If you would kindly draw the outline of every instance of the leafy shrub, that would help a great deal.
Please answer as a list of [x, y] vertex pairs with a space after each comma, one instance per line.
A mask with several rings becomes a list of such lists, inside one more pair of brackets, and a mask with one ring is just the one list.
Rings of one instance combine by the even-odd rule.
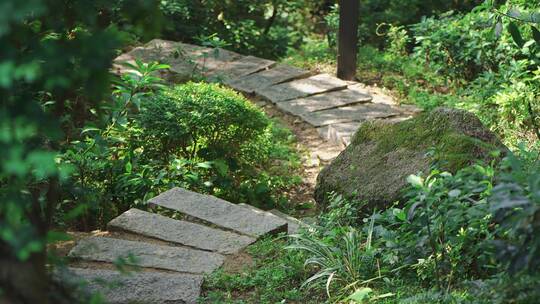
[[[425, 62], [440, 72], [456, 80], [462, 79], [469, 80], [474, 79], [484, 72], [489, 71], [497, 71], [501, 63], [506, 62], [515, 54], [515, 50], [507, 43], [499, 43], [497, 36], [493, 33], [490, 21], [492, 14], [487, 6], [485, 7], [480, 6], [472, 13], [463, 15], [459, 14], [454, 15], [450, 13], [439, 16], [427, 18], [412, 27], [417, 46], [413, 49], [417, 60]], [[507, 40], [508, 36], [503, 38]]]
[[486, 241], [494, 239], [494, 229], [487, 199], [491, 192], [494, 175], [494, 168], [477, 165], [460, 170], [454, 175], [447, 172], [433, 171], [428, 177], [411, 176], [409, 180], [411, 184], [408, 194], [409, 200], [403, 209], [394, 208], [385, 211], [382, 218], [387, 227], [394, 227], [389, 231], [382, 226], [378, 231], [390, 250], [397, 250], [398, 255], [389, 254], [386, 258], [390, 261], [405, 261], [414, 264], [420, 278], [427, 280], [435, 278], [440, 287], [465, 278], [476, 278], [485, 276], [493, 265], [493, 251]]
[[320, 226], [324, 229], [328, 231], [336, 228], [343, 227], [348, 227], [357, 225], [360, 221], [359, 212], [360, 208], [363, 204], [360, 202], [347, 200], [341, 195], [334, 193], [329, 194], [329, 203], [327, 208], [327, 212], [320, 215], [318, 219]]
[[355, 289], [365, 286], [374, 280], [380, 278], [380, 268], [376, 258], [376, 249], [372, 246], [373, 220], [365, 240], [361, 232], [351, 227], [347, 229], [333, 238], [321, 238], [314, 234], [306, 233], [292, 236], [295, 242], [286, 248], [293, 250], [298, 250], [306, 253], [308, 257], [305, 262], [305, 265], [316, 266], [317, 272], [303, 283], [304, 286], [325, 286], [327, 294], [331, 298], [330, 290], [337, 290], [337, 294], [336, 299], [352, 293]]
[[256, 109], [237, 93], [214, 84], [194, 83], [189, 83], [159, 92], [154, 96], [142, 107], [139, 119], [146, 141], [151, 144], [147, 146], [157, 145], [157, 151], [192, 159], [197, 158], [208, 160], [220, 158], [227, 159], [231, 165], [240, 155], [243, 144], [253, 140], [262, 134], [270, 123], [263, 113]]
[[497, 243], [499, 251], [499, 256], [508, 266], [509, 273], [514, 274], [521, 271], [526, 271], [530, 273], [536, 273], [540, 268], [540, 262], [538, 258], [540, 254], [540, 161], [536, 160], [532, 165], [523, 160], [512, 155], [506, 161], [498, 185], [493, 189], [493, 194], [490, 198], [490, 208], [500, 226], [498, 234], [500, 238]]

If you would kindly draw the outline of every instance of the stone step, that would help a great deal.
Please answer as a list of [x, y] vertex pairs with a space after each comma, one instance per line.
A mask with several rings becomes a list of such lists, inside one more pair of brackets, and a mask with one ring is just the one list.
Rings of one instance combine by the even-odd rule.
[[284, 101], [308, 96], [325, 92], [344, 89], [347, 87], [347, 82], [344, 81], [328, 74], [319, 74], [306, 78], [292, 81], [279, 84], [269, 87], [258, 89], [255, 92], [264, 98], [274, 103], [276, 103]]
[[110, 231], [117, 229], [132, 232], [138, 234], [205, 250], [216, 251], [223, 254], [231, 254], [236, 253], [257, 240], [254, 238], [193, 223], [181, 220], [176, 220], [164, 216], [143, 211], [134, 208], [125, 212], [107, 224]]
[[319, 111], [334, 108], [353, 105], [359, 103], [366, 103], [371, 101], [372, 97], [366, 94], [363, 89], [358, 86], [354, 85], [342, 90], [329, 92], [291, 100], [279, 102], [275, 105], [282, 111], [297, 116], [311, 112]]
[[252, 56], [243, 56], [233, 61], [228, 63], [224, 66], [208, 75], [210, 80], [222, 80], [226, 84], [233, 81], [238, 78], [246, 76], [269, 68], [275, 65], [275, 61], [269, 60], [264, 59]]
[[286, 230], [287, 224], [284, 220], [274, 215], [267, 213], [257, 213], [242, 207], [209, 195], [205, 195], [193, 192], [180, 188], [173, 188], [148, 201], [149, 204], [163, 207], [175, 210], [187, 215], [209, 222], [218, 226], [258, 238], [266, 234], [280, 232]]
[[292, 234], [297, 234], [301, 226], [306, 226], [308, 225], [302, 222], [302, 221], [284, 213], [276, 209], [273, 209], [269, 211], [265, 211], [250, 205], [243, 203], [238, 204], [238, 205], [243, 207], [255, 211], [253, 212], [264, 213], [270, 213], [281, 218], [287, 222], [287, 234], [291, 235]]
[[154, 303], [158, 304], [175, 303], [196, 304], [201, 291], [201, 287], [203, 280], [203, 275], [183, 274], [177, 274], [154, 272], [134, 272], [127, 274], [123, 274], [117, 271], [100, 269], [67, 268], [67, 271], [60, 272], [58, 275], [64, 282], [77, 286], [85, 291], [93, 294], [98, 292], [102, 294], [107, 303]]
[[204, 52], [200, 55], [192, 59], [197, 65], [198, 69], [202, 71], [205, 76], [211, 75], [212, 71], [223, 69], [231, 62], [242, 57], [240, 54], [220, 48], [216, 48], [209, 51]]
[[171, 270], [180, 272], [208, 274], [220, 267], [223, 264], [225, 257], [220, 254], [188, 248], [179, 247], [163, 246], [149, 243], [102, 237], [89, 237], [79, 241], [77, 245], [70, 251], [69, 256], [75, 258], [86, 260], [113, 263], [119, 258], [127, 258], [131, 256], [136, 259], [136, 265], [143, 267]]
[[303, 120], [316, 127], [326, 126], [326, 125], [349, 122], [361, 122], [369, 120], [389, 118], [399, 116], [401, 113], [393, 107], [385, 104], [360, 104], [352, 106], [343, 107], [321, 111], [313, 112], [300, 115]]
[[310, 72], [302, 69], [282, 64], [277, 64], [276, 66], [250, 75], [239, 78], [233, 81], [228, 82], [227, 85], [241, 92], [253, 94], [256, 90], [260, 90], [269, 86], [294, 79], [310, 76]]
[[287, 233], [290, 235], [297, 234], [299, 231], [301, 227], [306, 226], [306, 224], [302, 222], [302, 221], [284, 213], [276, 209], [273, 209], [269, 211], [269, 212], [287, 221], [288, 225], [288, 229]]

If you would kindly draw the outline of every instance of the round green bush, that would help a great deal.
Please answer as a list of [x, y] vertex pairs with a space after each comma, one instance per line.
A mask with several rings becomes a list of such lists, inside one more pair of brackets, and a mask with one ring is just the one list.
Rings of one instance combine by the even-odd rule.
[[191, 159], [198, 158], [209, 160], [218, 158], [223, 159], [236, 159], [241, 151], [244, 144], [253, 140], [265, 132], [270, 123], [269, 119], [242, 96], [232, 90], [224, 88], [216, 84], [198, 83], [191, 82], [164, 90], [151, 98], [141, 109], [139, 122], [145, 133], [149, 142], [159, 145], [160, 151]]

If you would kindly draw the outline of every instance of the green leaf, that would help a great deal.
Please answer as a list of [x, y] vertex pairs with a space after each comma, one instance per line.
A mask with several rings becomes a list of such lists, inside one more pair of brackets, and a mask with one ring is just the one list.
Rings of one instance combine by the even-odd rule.
[[95, 132], [100, 131], [100, 129], [95, 127], [88, 127], [84, 128], [81, 132], [81, 136], [82, 135], [89, 132]]
[[510, 22], [508, 26], [508, 29], [513, 39], [517, 46], [521, 48], [524, 46], [525, 42], [520, 32], [518, 27], [515, 22]]
[[540, 46], [540, 30], [534, 26], [531, 26], [532, 33], [533, 37], [536, 42], [537, 45]]
[[423, 187], [423, 179], [419, 176], [413, 175], [409, 175], [407, 178], [407, 182], [411, 185], [415, 187], [419, 187], [419, 188]]
[[395, 294], [393, 293], [384, 293], [386, 294], [379, 295], [371, 298], [370, 300], [372, 301], [381, 299], [395, 296]]
[[200, 162], [202, 163], [197, 163], [196, 166], [200, 168], [208, 169], [212, 168], [212, 162]]
[[399, 220], [401, 221], [405, 221], [407, 217], [406, 213], [402, 209], [394, 208], [392, 211], [394, 216]]
[[458, 197], [461, 193], [462, 192], [458, 189], [454, 189], [450, 191], [449, 190], [448, 196], [452, 198], [454, 198]]
[[362, 287], [364, 288], [357, 289], [354, 293], [350, 295], [347, 299], [351, 300], [357, 303], [364, 303], [368, 298], [369, 300], [369, 294], [372, 293], [372, 289], [367, 287]]

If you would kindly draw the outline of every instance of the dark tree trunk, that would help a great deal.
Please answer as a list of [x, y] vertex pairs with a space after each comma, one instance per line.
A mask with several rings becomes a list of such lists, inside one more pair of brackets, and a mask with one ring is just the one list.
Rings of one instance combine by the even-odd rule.
[[358, 41], [359, 8], [359, 0], [339, 0], [340, 15], [338, 41], [338, 65], [337, 74], [338, 78], [345, 80], [354, 80], [356, 73], [356, 65]]

